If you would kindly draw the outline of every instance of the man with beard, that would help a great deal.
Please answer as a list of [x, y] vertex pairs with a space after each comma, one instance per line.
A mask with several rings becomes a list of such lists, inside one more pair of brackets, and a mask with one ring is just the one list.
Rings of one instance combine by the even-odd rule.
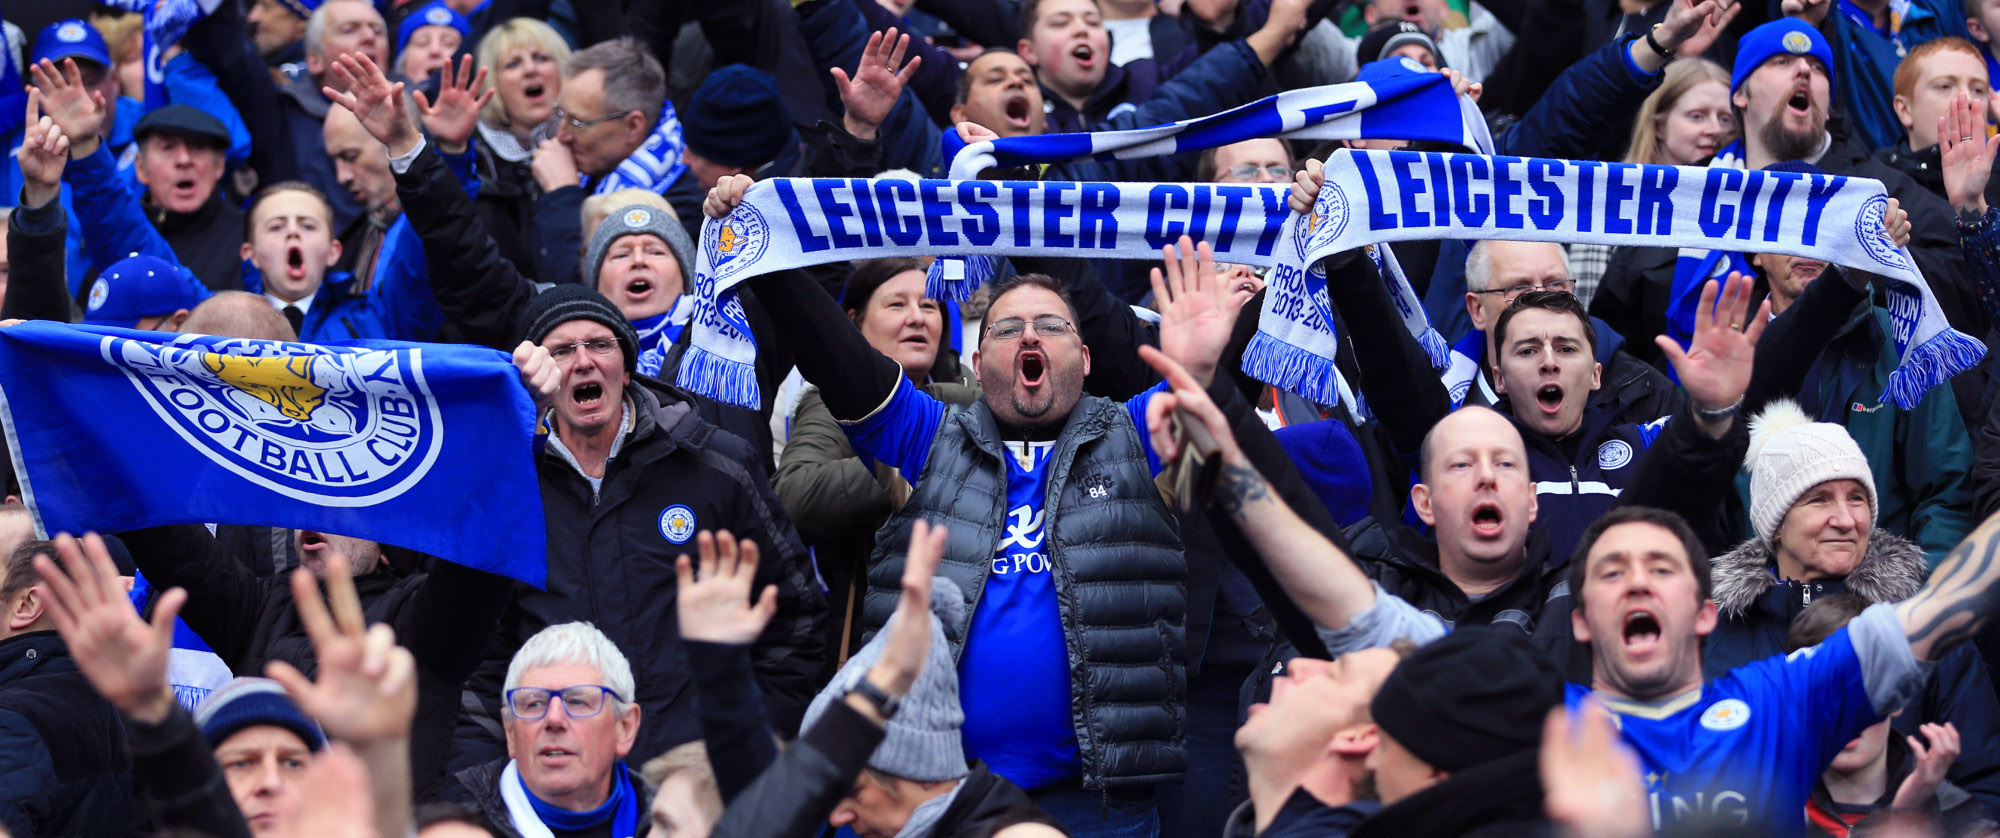
[[[1762, 170], [1787, 161], [1806, 161], [1832, 174], [1881, 180], [1889, 197], [1908, 213], [1912, 236], [1906, 245], [1953, 327], [1974, 337], [1986, 334], [1989, 319], [1978, 302], [1967, 274], [1949, 205], [1894, 168], [1869, 160], [1866, 145], [1828, 132], [1827, 123], [1836, 81], [1829, 72], [1834, 53], [1817, 30], [1795, 18], [1784, 18], [1757, 27], [1740, 39], [1732, 80], [1732, 102], [1744, 134], [1738, 143], [1723, 149], [1709, 164]], [[1634, 247], [1617, 251], [1592, 302], [1591, 312], [1628, 338], [1628, 350], [1658, 366], [1665, 356], [1648, 345], [1653, 336], [1667, 334], [1677, 249]], [[1952, 381], [1961, 406], [1980, 404], [1984, 375], [1960, 375]]]
[[[783, 271], [747, 281], [793, 345], [815, 348], [797, 360], [805, 380], [820, 387], [830, 413], [844, 424], [856, 450], [912, 480], [914, 493], [884, 528], [872, 560], [863, 620], [881, 627], [896, 602], [904, 549], [915, 520], [948, 521], [952, 532], [941, 571], [969, 597], [970, 627], [951, 640], [958, 655], [965, 712], [965, 751], [1030, 792], [1036, 803], [1082, 834], [1154, 834], [1158, 821], [1151, 799], [1154, 784], [1180, 777], [1188, 763], [1184, 749], [1186, 565], [1176, 527], [1153, 479], [1163, 468], [1146, 431], [1167, 421], [1153, 389], [1120, 403], [1082, 393], [1091, 358], [1061, 284], [1043, 275], [1025, 274], [997, 283], [973, 360], [984, 395], [970, 406], [948, 407], [909, 385], [899, 365], [869, 346], [830, 297], [802, 271]], [[1175, 294], [1161, 293], [1163, 346], [1205, 383], [1234, 323], [1227, 291], [1210, 271], [1181, 271], [1170, 262]], [[736, 207], [751, 178], [731, 175], [711, 191], [704, 211], [719, 219]]]
[[1569, 685], [1568, 704], [1594, 699], [1616, 713], [1624, 739], [1639, 755], [1657, 828], [1743, 825], [1760, 834], [1795, 835], [1803, 831], [1802, 810], [1813, 787], [1836, 754], [1862, 730], [1904, 704], [1923, 682], [1925, 667], [1980, 631], [2000, 600], [2000, 518], [1988, 520], [1949, 555], [1916, 595], [1897, 603], [1876, 603], [1819, 645], [1749, 663], [1704, 683], [1702, 643], [1719, 623], [1706, 550], [1682, 518], [1656, 509], [1632, 508], [1613, 511], [1593, 524], [1569, 567], [1576, 600], [1571, 624], [1577, 641], [1591, 646], [1591, 686]]

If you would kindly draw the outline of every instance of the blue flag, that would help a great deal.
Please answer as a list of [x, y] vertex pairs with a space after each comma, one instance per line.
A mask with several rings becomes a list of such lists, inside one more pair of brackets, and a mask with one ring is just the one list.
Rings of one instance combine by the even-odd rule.
[[31, 322], [0, 330], [0, 417], [29, 508], [41, 533], [124, 530], [165, 524], [222, 523], [311, 529], [397, 545], [542, 587], [546, 577], [545, 533], [533, 453], [534, 407], [507, 355], [487, 348], [379, 341], [310, 345]]

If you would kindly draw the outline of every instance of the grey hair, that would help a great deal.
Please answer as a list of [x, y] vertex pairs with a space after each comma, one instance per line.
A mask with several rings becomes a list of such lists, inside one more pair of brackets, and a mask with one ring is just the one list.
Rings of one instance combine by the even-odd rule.
[[[324, 57], [323, 39], [331, 8], [340, 2], [359, 2], [373, 9], [374, 5], [366, 0], [327, 0], [308, 16], [306, 29], [303, 38], [307, 57]], [[393, 46], [393, 29], [385, 31]]]
[[551, 626], [536, 633], [512, 656], [503, 683], [503, 694], [518, 687], [527, 670], [542, 667], [576, 664], [588, 665], [597, 669], [603, 679], [603, 685], [612, 688], [620, 712], [636, 700], [635, 684], [629, 661], [610, 639], [589, 622], [571, 622]]
[[636, 110], [642, 113], [649, 126], [658, 119], [666, 93], [666, 75], [659, 62], [641, 41], [631, 37], [623, 37], [598, 43], [571, 55], [564, 66], [565, 82], [588, 70], [600, 70], [604, 73], [602, 104], [606, 113], [620, 113]]
[[[1464, 274], [1467, 291], [1475, 292], [1490, 290], [1493, 270], [1492, 255], [1489, 240], [1480, 240], [1472, 245], [1467, 255]], [[1562, 261], [1566, 275], [1572, 273], [1568, 252], [1566, 247], [1557, 244], [1556, 248]]]

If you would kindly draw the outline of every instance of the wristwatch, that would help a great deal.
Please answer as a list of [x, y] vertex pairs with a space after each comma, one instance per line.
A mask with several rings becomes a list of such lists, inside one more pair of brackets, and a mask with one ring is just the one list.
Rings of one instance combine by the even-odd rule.
[[1663, 58], [1672, 59], [1675, 55], [1675, 51], [1661, 44], [1657, 39], [1655, 34], [1660, 24], [1656, 23], [1646, 31], [1643, 37], [1647, 47]]
[[849, 691], [848, 695], [856, 695], [869, 702], [884, 719], [892, 718], [901, 706], [901, 697], [892, 695], [863, 677], [857, 681]]

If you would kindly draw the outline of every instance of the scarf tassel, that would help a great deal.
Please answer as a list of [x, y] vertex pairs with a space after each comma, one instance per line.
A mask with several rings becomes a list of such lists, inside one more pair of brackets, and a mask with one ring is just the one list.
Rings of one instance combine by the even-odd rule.
[[1342, 403], [1339, 391], [1337, 367], [1330, 358], [1285, 342], [1261, 330], [1254, 335], [1246, 347], [1243, 358], [1243, 371], [1254, 378], [1300, 396], [1315, 404], [1329, 405]]
[[710, 396], [727, 404], [752, 407], [760, 403], [758, 383], [755, 364], [732, 360], [703, 348], [697, 343], [689, 346], [683, 356], [678, 382], [692, 391]]
[[961, 257], [941, 257], [933, 260], [926, 274], [926, 296], [942, 302], [962, 301], [972, 297], [977, 290], [991, 281], [996, 273], [995, 257], [980, 255], [970, 255]]
[[1985, 346], [1954, 329], [1945, 329], [1920, 345], [1904, 352], [1903, 362], [1890, 374], [1884, 393], [1885, 398], [1904, 410], [1914, 409], [1929, 389], [1944, 383], [1957, 374], [1973, 367], [1985, 356]]
[[1451, 348], [1441, 334], [1427, 324], [1423, 332], [1417, 336], [1418, 342], [1427, 355], [1434, 369], [1446, 370], [1451, 364]]

